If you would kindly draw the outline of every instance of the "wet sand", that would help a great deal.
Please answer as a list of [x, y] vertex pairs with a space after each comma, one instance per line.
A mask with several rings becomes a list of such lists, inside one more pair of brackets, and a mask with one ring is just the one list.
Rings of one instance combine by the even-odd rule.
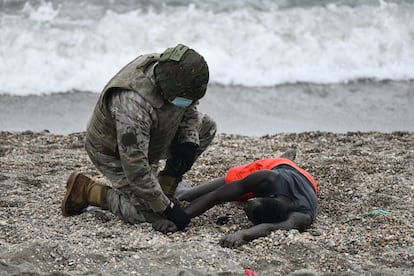
[[[208, 114], [217, 121], [219, 133], [261, 136], [285, 132], [294, 133], [306, 131], [327, 131], [341, 133], [349, 131], [379, 131], [383, 132], [400, 131], [414, 131], [414, 82], [383, 82], [366, 81], [344, 84], [321, 85], [311, 84], [295, 84], [264, 88], [251, 88], [232, 86], [224, 86], [210, 85], [207, 95], [200, 102], [199, 110]], [[48, 130], [53, 133], [61, 134], [84, 131], [88, 120], [98, 97], [98, 93], [78, 91], [37, 96], [18, 96], [0, 95], [0, 130], [21, 131], [28, 130], [37, 131]]]

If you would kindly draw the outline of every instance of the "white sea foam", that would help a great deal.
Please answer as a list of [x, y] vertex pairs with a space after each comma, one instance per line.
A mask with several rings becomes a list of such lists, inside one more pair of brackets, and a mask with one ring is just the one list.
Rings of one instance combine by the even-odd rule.
[[19, 95], [61, 92], [75, 89], [99, 92], [114, 73], [139, 54], [162, 51], [167, 47], [182, 43], [189, 45], [203, 54], [210, 66], [211, 82], [227, 85], [268, 86], [291, 82], [333, 83], [363, 78], [403, 80], [414, 79], [414, 5], [407, 2], [389, 3], [382, 1], [380, 5], [365, 5], [345, 6], [336, 4], [315, 6], [282, 8], [269, 4], [268, 8], [254, 9], [250, 7], [227, 10], [203, 9], [193, 4], [160, 8], [139, 8], [122, 11], [107, 9], [101, 14], [82, 3], [71, 11], [47, 1], [35, 6], [27, 4], [16, 13], [0, 12], [0, 92]]

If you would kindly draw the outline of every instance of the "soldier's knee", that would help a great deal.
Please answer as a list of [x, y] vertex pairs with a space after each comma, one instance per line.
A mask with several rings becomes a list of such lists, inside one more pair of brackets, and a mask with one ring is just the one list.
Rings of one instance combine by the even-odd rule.
[[134, 224], [145, 222], [146, 220], [142, 213], [138, 212], [134, 205], [130, 201], [124, 194], [115, 189], [110, 189], [107, 194], [106, 197], [108, 208], [111, 212], [127, 223]]

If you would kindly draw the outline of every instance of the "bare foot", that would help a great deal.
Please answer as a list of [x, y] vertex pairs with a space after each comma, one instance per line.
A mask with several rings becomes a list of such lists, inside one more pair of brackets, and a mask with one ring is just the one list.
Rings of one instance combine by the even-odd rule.
[[292, 149], [288, 150], [281, 155], [280, 157], [283, 158], [290, 159], [288, 160], [294, 161], [296, 156], [296, 149]]
[[174, 194], [175, 198], [179, 200], [180, 201], [188, 201], [188, 197], [186, 196], [188, 191], [192, 188], [187, 182], [183, 181], [180, 181], [178, 185]]

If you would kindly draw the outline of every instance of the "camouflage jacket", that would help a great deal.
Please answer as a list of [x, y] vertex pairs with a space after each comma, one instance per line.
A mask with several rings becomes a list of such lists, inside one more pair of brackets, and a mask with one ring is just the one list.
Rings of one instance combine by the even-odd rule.
[[199, 145], [199, 139], [198, 128], [200, 124], [201, 117], [197, 110], [196, 103], [187, 108], [177, 107], [165, 101], [154, 83], [152, 69], [160, 56], [155, 54], [140, 56], [120, 70], [108, 83], [101, 94], [87, 127], [87, 138], [95, 147], [100, 152], [111, 155], [121, 160], [123, 171], [134, 194], [138, 200], [149, 208], [156, 212], [164, 210], [169, 203], [169, 199], [163, 194], [156, 176], [156, 171], [159, 161], [167, 156], [169, 147], [174, 138], [178, 139], [178, 143], [191, 142]]

